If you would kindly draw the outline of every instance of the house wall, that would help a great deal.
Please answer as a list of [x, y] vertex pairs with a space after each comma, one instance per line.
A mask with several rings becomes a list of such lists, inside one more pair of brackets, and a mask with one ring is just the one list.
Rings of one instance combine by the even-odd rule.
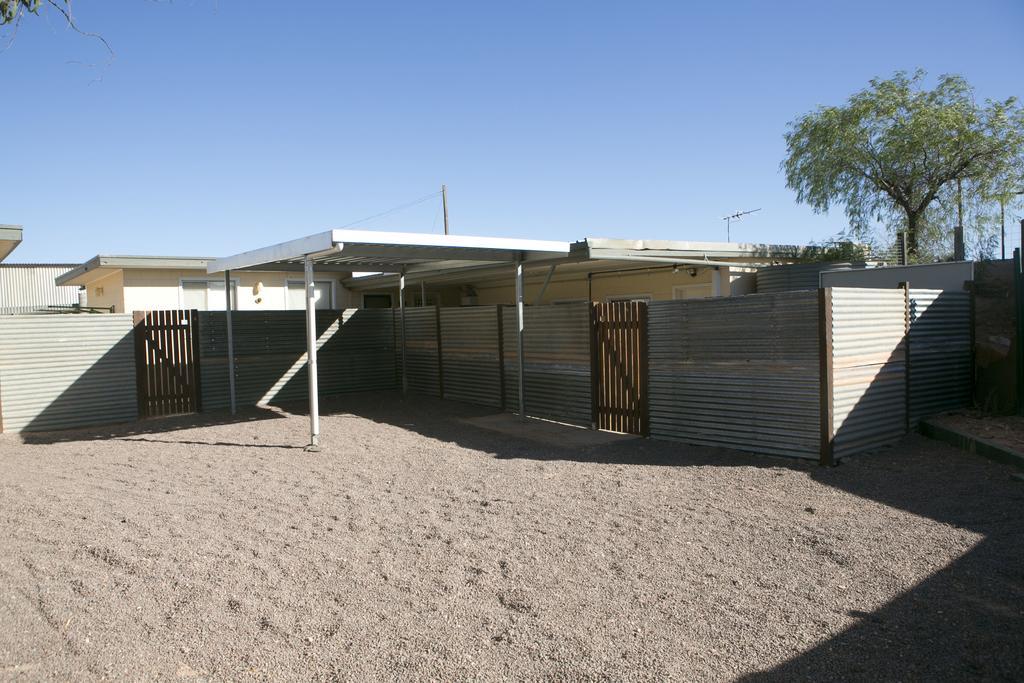
[[[177, 309], [182, 306], [181, 280], [221, 280], [223, 275], [208, 275], [203, 271], [192, 270], [140, 269], [123, 270], [123, 296], [116, 312], [139, 310]], [[302, 272], [272, 272], [236, 271], [231, 274], [232, 280], [237, 282], [237, 310], [287, 310], [286, 282], [290, 280], [302, 281]], [[315, 275], [316, 281], [329, 280], [334, 282], [334, 308], [344, 308], [352, 306], [350, 293], [339, 283], [346, 273], [320, 273]], [[258, 295], [253, 291], [257, 283], [263, 283]]]
[[[604, 302], [610, 297], [635, 296], [648, 296], [652, 300], [671, 300], [675, 298], [692, 298], [711, 295], [712, 280], [716, 271], [712, 269], [698, 268], [695, 276], [691, 276], [686, 268], [681, 267], [676, 273], [670, 268], [623, 273], [594, 274], [590, 285], [590, 299], [596, 302]], [[557, 270], [544, 294], [543, 303], [588, 300], [588, 282], [585, 274], [574, 274], [560, 277]], [[511, 279], [508, 284], [487, 283], [476, 286], [479, 304], [513, 304], [515, 295], [514, 284]], [[547, 271], [540, 270], [529, 274], [524, 280], [524, 298], [527, 303], [534, 304], [542, 288]], [[722, 269], [720, 277], [720, 296], [730, 296], [730, 277], [727, 269]], [[702, 289], [678, 290], [679, 297], [674, 296], [674, 288], [691, 287], [702, 285]]]
[[[595, 273], [592, 279], [592, 301], [603, 302], [610, 297], [647, 295], [653, 300], [671, 300], [675, 298], [698, 298], [710, 295], [715, 271], [709, 268], [698, 268], [695, 276], [690, 275], [687, 268], [681, 266], [676, 273], [670, 268], [656, 268], [628, 273]], [[582, 273], [559, 274], [557, 269], [544, 294], [543, 304], [573, 301], [586, 301], [588, 297], [588, 284], [586, 275]], [[510, 274], [507, 283], [491, 281], [474, 285], [477, 295], [476, 305], [513, 304], [515, 293], [514, 283]], [[524, 275], [524, 301], [531, 305], [535, 304], [547, 274], [547, 269], [535, 268]], [[434, 303], [439, 295], [441, 306], [461, 306], [461, 289], [457, 284], [431, 288], [428, 283], [427, 292], [429, 302]], [[731, 296], [733, 282], [745, 276], [744, 272], [721, 268], [720, 273], [720, 296]], [[420, 293], [419, 284], [411, 284], [406, 287], [406, 305], [413, 306]], [[389, 289], [365, 290], [366, 294], [390, 293], [396, 307], [398, 290], [395, 286]], [[353, 306], [362, 306], [362, 292], [354, 292]], [[701, 289], [679, 290], [679, 297], [674, 296], [674, 287], [701, 287]], [[739, 286], [737, 293], [749, 293]]]
[[117, 271], [103, 278], [90, 282], [87, 286], [87, 301], [89, 306], [103, 308], [114, 307], [113, 313], [121, 313], [130, 312], [131, 309], [125, 309], [124, 294], [124, 281], [123, 272]]

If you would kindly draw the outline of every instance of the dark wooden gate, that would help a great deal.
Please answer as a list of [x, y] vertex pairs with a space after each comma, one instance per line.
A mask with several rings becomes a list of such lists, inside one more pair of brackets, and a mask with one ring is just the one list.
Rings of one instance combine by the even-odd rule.
[[647, 303], [634, 301], [594, 304], [592, 313], [593, 331], [592, 353], [593, 357], [592, 379], [593, 383], [594, 421], [598, 429], [624, 433], [646, 435], [648, 431]]
[[196, 412], [201, 409], [200, 388], [198, 317], [196, 310], [160, 310], [156, 311], [139, 311], [134, 313], [134, 332], [138, 404], [140, 416], [145, 417], [161, 416]]

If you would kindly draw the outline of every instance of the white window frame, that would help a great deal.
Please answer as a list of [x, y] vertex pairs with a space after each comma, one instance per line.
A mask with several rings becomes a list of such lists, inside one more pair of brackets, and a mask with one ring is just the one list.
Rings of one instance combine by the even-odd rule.
[[639, 293], [635, 294], [619, 294], [607, 295], [605, 298], [605, 303], [607, 303], [641, 301], [649, 303], [654, 299], [651, 293]]
[[[178, 296], [179, 304], [179, 308], [184, 308], [184, 283], [205, 283], [209, 292], [209, 283], [223, 283], [224, 279], [218, 279], [186, 277], [179, 279]], [[239, 280], [233, 277], [230, 281], [234, 287], [235, 296], [232, 300], [233, 305], [232, 310], [239, 310], [238, 292], [240, 287]]]
[[[713, 287], [711, 283], [692, 283], [694, 284], [682, 285], [674, 285], [672, 288], [672, 292], [673, 300], [682, 300], [700, 298], [713, 298]], [[708, 293], [706, 297], [689, 297], [681, 296], [679, 295], [688, 289], [697, 288], [697, 287], [706, 288]]]
[[365, 299], [366, 296], [389, 296], [389, 308], [394, 308], [394, 297], [391, 293], [387, 292], [381, 293], [369, 292], [367, 293], [365, 292], [361, 294], [361, 308], [366, 308]]
[[[322, 280], [314, 279], [314, 284], [319, 283], [329, 283], [331, 287], [331, 305], [328, 310], [333, 310], [338, 307], [335, 306], [337, 299], [337, 281], [328, 279]], [[289, 303], [288, 289], [290, 284], [299, 284], [305, 287], [305, 279], [286, 279], [285, 284], [285, 310], [305, 310], [305, 305], [300, 309], [291, 309]]]

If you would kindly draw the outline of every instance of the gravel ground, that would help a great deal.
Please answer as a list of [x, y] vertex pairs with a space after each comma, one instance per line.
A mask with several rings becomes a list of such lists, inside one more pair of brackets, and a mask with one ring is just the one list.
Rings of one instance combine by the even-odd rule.
[[1024, 486], [1006, 468], [917, 436], [831, 469], [728, 451], [641, 440], [567, 449], [490, 431], [462, 420], [483, 412], [455, 404], [372, 393], [325, 405], [323, 453], [310, 454], [289, 446], [303, 443], [306, 420], [286, 412], [252, 411], [245, 422], [200, 424], [180, 418], [105, 430], [0, 437], [0, 679], [293, 679], [822, 680], [1013, 680], [1024, 676]]

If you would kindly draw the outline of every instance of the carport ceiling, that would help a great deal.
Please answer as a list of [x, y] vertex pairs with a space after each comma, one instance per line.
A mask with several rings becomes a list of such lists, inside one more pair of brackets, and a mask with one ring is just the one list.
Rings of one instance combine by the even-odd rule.
[[525, 263], [548, 263], [562, 261], [569, 257], [570, 246], [568, 242], [500, 238], [345, 230], [331, 230], [303, 238], [211, 261], [207, 266], [208, 273], [248, 269], [301, 270], [308, 255], [319, 270], [356, 271], [373, 271], [389, 273], [409, 273], [483, 267], [514, 263], [519, 260]]

